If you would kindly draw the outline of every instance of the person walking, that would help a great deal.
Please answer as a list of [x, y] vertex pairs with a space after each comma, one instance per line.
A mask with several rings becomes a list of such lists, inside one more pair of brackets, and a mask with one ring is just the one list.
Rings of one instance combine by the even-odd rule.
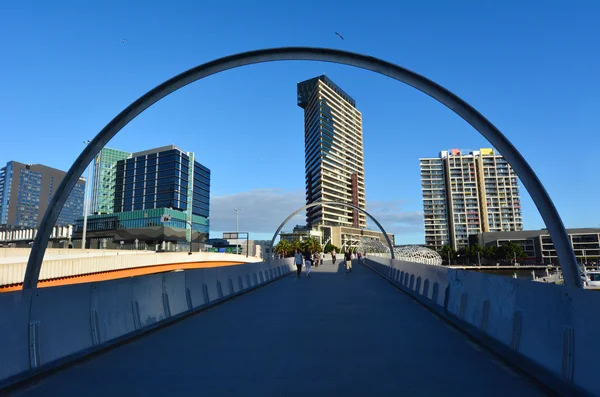
[[299, 279], [301, 274], [303, 263], [303, 257], [299, 250], [297, 248], [295, 251], [294, 262], [297, 268], [297, 276]]
[[332, 264], [335, 265], [336, 261], [336, 254], [335, 250], [332, 250], [331, 253], [332, 260]]
[[346, 267], [346, 271], [347, 273], [352, 271], [352, 256], [351, 252], [347, 249], [346, 249], [344, 257], [345, 257]]
[[306, 277], [308, 278], [312, 277], [310, 276], [312, 261], [312, 255], [310, 251], [308, 250], [306, 250], [304, 254], [304, 262], [306, 270]]

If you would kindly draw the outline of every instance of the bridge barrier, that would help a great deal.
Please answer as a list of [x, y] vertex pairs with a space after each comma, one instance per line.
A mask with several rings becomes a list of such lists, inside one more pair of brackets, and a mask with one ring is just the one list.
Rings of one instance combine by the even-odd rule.
[[[54, 367], [103, 349], [109, 346], [177, 319], [286, 275], [292, 271], [292, 258], [288, 259], [220, 267], [184, 270], [90, 283], [8, 292], [0, 295], [0, 388], [4, 387]], [[254, 277], [263, 282], [247, 284]]]
[[443, 316], [481, 342], [554, 389], [566, 395], [600, 395], [600, 384], [594, 379], [600, 350], [598, 335], [600, 331], [600, 293], [593, 291], [481, 273], [389, 259], [368, 257], [364, 263], [409, 294]]
[[[234, 254], [201, 252], [190, 255], [186, 252], [164, 253], [157, 254], [153, 252], [145, 251], [132, 254], [138, 251], [116, 251], [104, 252], [105, 250], [71, 250], [66, 254], [46, 255], [40, 273], [39, 280], [45, 280], [82, 275], [151, 266], [205, 262], [258, 262], [261, 258], [243, 256]], [[23, 282], [28, 257], [10, 257], [0, 258], [0, 286], [16, 284]]]

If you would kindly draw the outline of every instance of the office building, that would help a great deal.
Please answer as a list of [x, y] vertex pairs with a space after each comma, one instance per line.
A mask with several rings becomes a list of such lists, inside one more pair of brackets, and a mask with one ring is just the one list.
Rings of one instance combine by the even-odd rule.
[[[504, 231], [477, 233], [479, 234], [469, 236], [471, 244], [478, 244], [483, 247], [492, 246], [500, 247], [508, 242], [512, 242], [520, 246], [523, 250], [526, 258], [520, 258], [519, 262], [526, 262], [538, 264], [551, 264], [558, 265], [558, 260], [557, 253], [549, 234], [545, 228], [541, 230]], [[566, 230], [572, 245], [575, 255], [580, 263], [589, 265], [594, 264], [600, 264], [600, 228], [575, 228]]]
[[[114, 166], [114, 195], [112, 213], [88, 216], [87, 232], [93, 248], [108, 247], [112, 244], [135, 244], [150, 249], [169, 249], [185, 242], [202, 243], [208, 238], [209, 224], [210, 170], [195, 160], [194, 153], [184, 151], [172, 145], [130, 154], [129, 158], [118, 160]], [[84, 219], [78, 219], [76, 226], [74, 238], [81, 238]], [[165, 215], [171, 216], [169, 221], [162, 221]]]
[[[35, 228], [39, 226], [56, 189], [62, 181], [66, 173], [56, 169], [39, 164], [25, 164], [10, 160], [0, 171], [0, 225], [28, 228]], [[71, 192], [56, 222], [56, 226], [65, 226], [74, 224], [76, 218], [83, 214], [85, 187], [86, 182], [84, 178], [80, 178]]]
[[[298, 106], [304, 109], [305, 169], [306, 199], [307, 204], [319, 201], [334, 201], [350, 203], [364, 210], [366, 206], [362, 125], [362, 114], [356, 107], [356, 101], [325, 75], [321, 75], [312, 79], [298, 83], [297, 92]], [[324, 239], [337, 239], [332, 233], [341, 233], [340, 226], [353, 232], [341, 235], [339, 239], [342, 245], [352, 244], [350, 236], [359, 234], [360, 230], [366, 228], [366, 215], [356, 210], [339, 206], [325, 205], [307, 209], [307, 225], [322, 232]]]
[[94, 161], [93, 180], [91, 198], [91, 212], [95, 214], [110, 214], [114, 212], [115, 189], [116, 181], [116, 166], [118, 161], [131, 158], [132, 153], [109, 148], [103, 148]]
[[464, 154], [458, 149], [441, 152], [439, 158], [421, 158], [420, 163], [424, 213], [426, 247], [439, 251], [445, 245], [449, 245], [455, 249], [459, 249], [469, 245], [469, 236], [481, 232], [504, 231], [521, 231], [523, 226], [517, 176], [505, 159], [491, 149], [485, 148]]

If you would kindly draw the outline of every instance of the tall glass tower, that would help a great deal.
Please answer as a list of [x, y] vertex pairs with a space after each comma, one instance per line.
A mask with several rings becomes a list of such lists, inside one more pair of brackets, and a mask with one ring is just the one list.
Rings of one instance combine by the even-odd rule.
[[[316, 201], [339, 201], [353, 204], [362, 209], [366, 208], [364, 173], [364, 161], [362, 131], [362, 113], [356, 109], [355, 100], [351, 97], [325, 75], [322, 75], [297, 84], [298, 106], [304, 109], [305, 118], [305, 151], [306, 197], [307, 205]], [[366, 228], [366, 215], [350, 208], [324, 205], [307, 209], [307, 226], [342, 226], [362, 229]]]
[[100, 153], [96, 156], [94, 163], [93, 179], [91, 203], [92, 213], [97, 214], [110, 214], [114, 212], [115, 187], [116, 181], [116, 166], [118, 161], [127, 159], [131, 157], [132, 153], [109, 148], [103, 148]]

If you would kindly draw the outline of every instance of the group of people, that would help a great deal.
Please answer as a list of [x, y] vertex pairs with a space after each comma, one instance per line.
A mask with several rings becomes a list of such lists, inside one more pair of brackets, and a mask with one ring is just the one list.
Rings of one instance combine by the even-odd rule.
[[[297, 277], [300, 278], [303, 265], [306, 269], [306, 277], [310, 279], [311, 268], [313, 264], [317, 267], [322, 264], [324, 257], [324, 253], [306, 251], [302, 252], [299, 250], [295, 250], [294, 262], [297, 268]], [[352, 253], [347, 248], [343, 254], [346, 269], [346, 273], [352, 272]], [[337, 259], [335, 250], [331, 252], [332, 264], [335, 266]], [[357, 252], [356, 257], [360, 260], [361, 258], [361, 254]]]

